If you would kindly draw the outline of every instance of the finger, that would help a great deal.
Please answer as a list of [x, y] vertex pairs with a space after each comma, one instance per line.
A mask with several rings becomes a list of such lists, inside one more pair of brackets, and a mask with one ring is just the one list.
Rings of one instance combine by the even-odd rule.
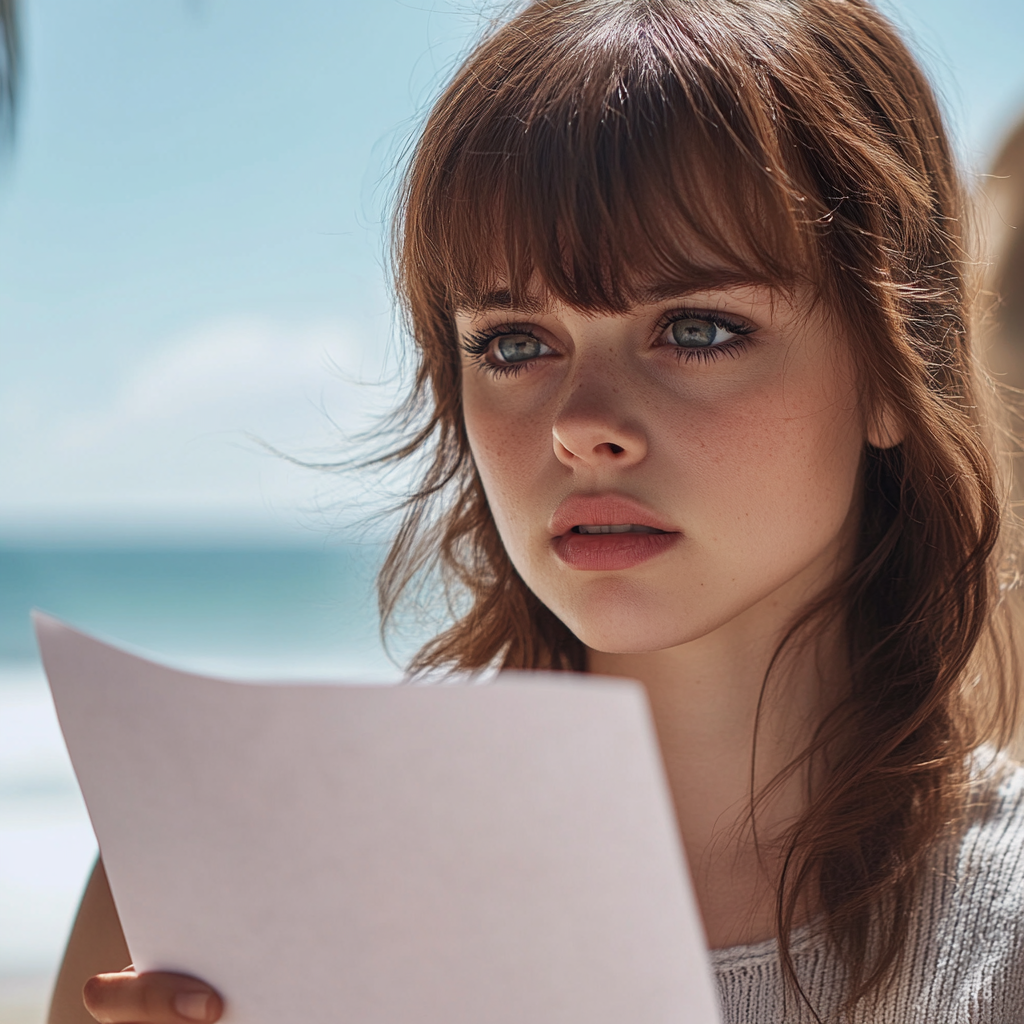
[[87, 981], [83, 991], [83, 1000], [86, 1008], [95, 1019], [104, 1024], [210, 1024], [219, 1019], [223, 1011], [223, 1002], [214, 990], [200, 980], [183, 975], [155, 972], [138, 975], [133, 972], [96, 975]]

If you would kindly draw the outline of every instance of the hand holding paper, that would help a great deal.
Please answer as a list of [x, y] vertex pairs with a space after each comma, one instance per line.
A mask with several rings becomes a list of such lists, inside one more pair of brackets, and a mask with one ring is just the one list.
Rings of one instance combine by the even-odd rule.
[[89, 809], [136, 969], [189, 973], [212, 983], [227, 999], [226, 1021], [267, 1024], [298, 1020], [312, 1024], [571, 1024], [714, 1024], [716, 1002], [643, 692], [636, 684], [551, 673], [500, 677], [493, 685], [375, 686], [235, 683], [189, 675], [128, 655], [39, 615], [36, 626], [61, 725]]

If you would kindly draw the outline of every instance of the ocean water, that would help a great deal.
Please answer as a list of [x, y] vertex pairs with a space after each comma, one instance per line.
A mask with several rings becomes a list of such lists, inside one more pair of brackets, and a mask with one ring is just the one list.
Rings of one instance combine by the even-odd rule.
[[385, 654], [378, 638], [373, 580], [383, 549], [370, 544], [314, 548], [88, 548], [0, 547], [0, 1024], [41, 1021], [47, 996], [85, 880], [97, 853], [95, 841], [61, 738], [29, 623], [29, 610], [36, 606], [84, 629], [185, 668], [243, 678], [345, 678], [372, 681], [394, 679], [401, 673]]

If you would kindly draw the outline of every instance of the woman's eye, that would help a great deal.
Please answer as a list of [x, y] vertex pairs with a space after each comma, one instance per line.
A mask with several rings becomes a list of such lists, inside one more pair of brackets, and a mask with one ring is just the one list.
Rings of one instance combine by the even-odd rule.
[[673, 322], [670, 326], [669, 333], [672, 343], [681, 347], [690, 348], [706, 348], [729, 341], [735, 336], [734, 332], [728, 330], [709, 320], [693, 318], [685, 318]]
[[495, 343], [495, 355], [500, 362], [509, 364], [524, 362], [552, 352], [550, 348], [532, 336], [513, 334], [500, 336]]

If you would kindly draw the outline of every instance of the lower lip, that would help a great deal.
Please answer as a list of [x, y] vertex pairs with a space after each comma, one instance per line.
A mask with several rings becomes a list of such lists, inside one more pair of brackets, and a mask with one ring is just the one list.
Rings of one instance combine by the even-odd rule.
[[679, 540], [680, 533], [630, 533], [584, 534], [569, 532], [555, 538], [553, 544], [556, 555], [571, 568], [590, 571], [606, 571], [632, 568], [666, 551]]

